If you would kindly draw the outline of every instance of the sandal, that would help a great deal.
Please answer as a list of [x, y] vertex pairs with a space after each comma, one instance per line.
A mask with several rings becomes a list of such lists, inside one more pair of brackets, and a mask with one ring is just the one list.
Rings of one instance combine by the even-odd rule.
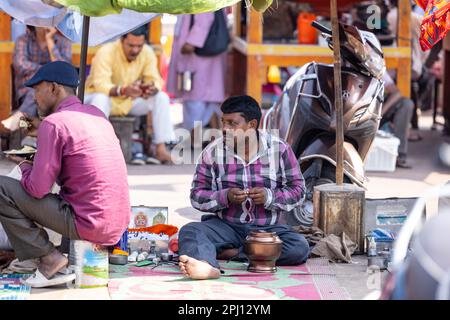
[[396, 163], [396, 167], [405, 169], [409, 169], [412, 168], [410, 164], [409, 164], [405, 158], [398, 158]]
[[26, 279], [21, 280], [22, 284], [29, 286], [33, 288], [40, 288], [52, 286], [59, 285], [72, 282], [76, 279], [75, 273], [65, 274], [58, 273], [52, 277], [46, 278], [39, 270], [35, 270], [37, 271], [30, 277]]
[[420, 134], [416, 133], [413, 133], [408, 136], [408, 141], [411, 142], [417, 142], [422, 140], [423, 138]]

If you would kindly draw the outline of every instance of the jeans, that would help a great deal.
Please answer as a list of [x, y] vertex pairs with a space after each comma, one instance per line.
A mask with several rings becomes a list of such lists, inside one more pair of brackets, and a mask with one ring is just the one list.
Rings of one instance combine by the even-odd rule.
[[186, 255], [195, 259], [205, 261], [216, 268], [220, 268], [219, 264], [216, 258], [217, 254], [226, 249], [239, 248], [239, 259], [245, 258], [243, 251], [243, 245], [246, 237], [252, 230], [261, 230], [271, 232], [276, 232], [283, 242], [281, 255], [275, 264], [284, 266], [297, 265], [306, 262], [309, 252], [309, 245], [303, 235], [292, 230], [290, 226], [284, 225], [279, 225], [261, 226], [245, 224], [241, 225], [229, 223], [221, 219], [214, 215], [204, 215], [201, 222], [192, 222], [182, 227], [179, 233], [179, 255]]

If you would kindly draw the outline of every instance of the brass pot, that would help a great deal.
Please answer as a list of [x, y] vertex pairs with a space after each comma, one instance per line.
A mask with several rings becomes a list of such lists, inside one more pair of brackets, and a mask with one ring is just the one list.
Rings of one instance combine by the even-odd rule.
[[244, 242], [244, 252], [249, 260], [249, 266], [247, 270], [250, 272], [263, 273], [273, 273], [277, 271], [275, 264], [277, 260], [281, 255], [282, 243], [281, 239], [277, 236], [275, 232], [268, 232], [257, 230], [259, 231], [251, 231]]

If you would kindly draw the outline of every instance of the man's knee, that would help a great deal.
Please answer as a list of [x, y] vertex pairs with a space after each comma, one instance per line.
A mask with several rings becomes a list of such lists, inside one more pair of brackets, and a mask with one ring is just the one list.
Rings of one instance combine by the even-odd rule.
[[105, 94], [101, 93], [95, 93], [88, 95], [86, 98], [86, 102], [96, 107], [105, 113], [106, 116], [109, 116], [110, 111], [111, 107], [111, 100], [109, 96]]
[[12, 177], [6, 176], [1, 176], [0, 174], [0, 190], [3, 191], [1, 192], [10, 190], [12, 188], [16, 188], [21, 187], [21, 184], [19, 180], [11, 178]]
[[180, 240], [183, 238], [188, 237], [192, 235], [194, 235], [200, 232], [201, 232], [201, 222], [192, 222], [185, 225], [180, 229], [179, 234], [179, 238]]
[[22, 188], [20, 181], [7, 176], [0, 176], [0, 202], [1, 200], [4, 204], [5, 202], [3, 201], [10, 202], [10, 199], [11, 195], [15, 192], [13, 191], [19, 189], [17, 188]]
[[286, 250], [283, 254], [283, 259], [281, 262], [285, 265], [298, 265], [304, 263], [307, 259], [309, 255], [310, 250], [309, 245], [307, 241], [304, 236], [298, 233], [293, 232], [289, 234], [289, 238], [284, 240], [289, 242], [287, 246], [286, 245]]
[[405, 113], [412, 114], [414, 110], [415, 106], [414, 102], [412, 100], [408, 98], [404, 98], [402, 107], [405, 109]]
[[167, 93], [163, 92], [164, 91], [159, 91], [155, 96], [155, 107], [158, 108], [158, 107], [166, 109], [170, 104], [170, 99]]

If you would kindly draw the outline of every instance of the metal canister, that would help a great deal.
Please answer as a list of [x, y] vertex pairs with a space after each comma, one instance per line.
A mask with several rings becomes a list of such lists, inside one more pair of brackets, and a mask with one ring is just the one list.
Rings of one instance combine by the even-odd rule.
[[192, 80], [193, 76], [192, 72], [188, 71], [185, 71], [183, 74], [183, 91], [188, 92], [190, 92], [192, 89]]
[[76, 274], [75, 287], [78, 288], [89, 288], [107, 286], [109, 277], [108, 251], [107, 247], [101, 246], [87, 241], [79, 240], [70, 240], [69, 269]]

